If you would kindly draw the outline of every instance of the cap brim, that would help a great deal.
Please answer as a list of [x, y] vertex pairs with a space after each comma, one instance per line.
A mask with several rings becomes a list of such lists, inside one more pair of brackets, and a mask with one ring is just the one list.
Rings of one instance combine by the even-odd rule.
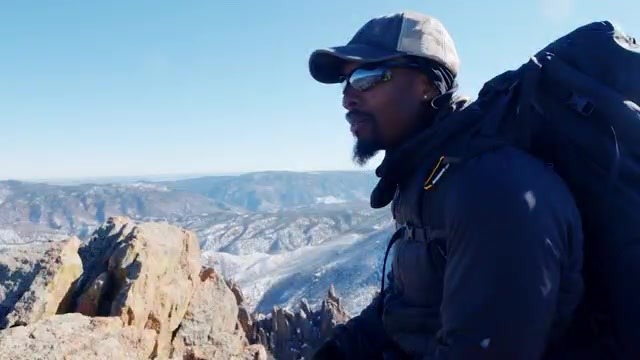
[[312, 53], [309, 59], [309, 70], [311, 75], [316, 81], [327, 84], [339, 83], [342, 73], [342, 69], [345, 64], [349, 62], [364, 63], [378, 62], [400, 57], [403, 53], [396, 51], [383, 50], [378, 48], [364, 45], [352, 44], [353, 45], [340, 46], [317, 50]]

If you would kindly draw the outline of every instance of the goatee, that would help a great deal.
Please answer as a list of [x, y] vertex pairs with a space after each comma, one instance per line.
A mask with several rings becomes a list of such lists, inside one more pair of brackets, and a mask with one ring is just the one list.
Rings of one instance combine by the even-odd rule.
[[346, 114], [346, 118], [350, 125], [357, 121], [364, 122], [372, 125], [373, 139], [367, 139], [359, 138], [356, 134], [356, 142], [353, 149], [353, 161], [359, 165], [363, 166], [382, 149], [381, 144], [375, 139], [379, 139], [379, 130], [374, 115], [372, 114], [357, 110], [351, 110]]
[[353, 149], [353, 161], [360, 166], [364, 166], [368, 161], [376, 155], [381, 148], [377, 142], [371, 140], [361, 139], [357, 139]]

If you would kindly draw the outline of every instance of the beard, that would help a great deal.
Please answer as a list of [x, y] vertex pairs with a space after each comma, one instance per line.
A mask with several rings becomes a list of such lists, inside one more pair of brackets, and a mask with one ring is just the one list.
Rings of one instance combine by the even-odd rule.
[[377, 141], [370, 139], [356, 139], [356, 142], [353, 148], [353, 161], [357, 164], [362, 167], [382, 149], [380, 145]]
[[363, 166], [381, 150], [383, 149], [378, 125], [374, 115], [356, 110], [352, 110], [347, 113], [346, 117], [349, 122], [356, 121], [363, 121], [370, 125], [372, 129], [371, 138], [356, 137], [356, 143], [354, 144], [352, 157], [354, 162], [360, 166]]

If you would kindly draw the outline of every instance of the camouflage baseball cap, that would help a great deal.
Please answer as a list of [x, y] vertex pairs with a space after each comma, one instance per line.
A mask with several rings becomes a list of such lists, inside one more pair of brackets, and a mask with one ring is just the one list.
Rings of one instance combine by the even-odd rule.
[[409, 55], [427, 58], [438, 62], [447, 67], [456, 76], [459, 68], [459, 60], [454, 43], [450, 35], [441, 22], [434, 17], [414, 12], [401, 12], [372, 19], [360, 28], [346, 45], [327, 48], [314, 51], [309, 58], [309, 69], [313, 78], [322, 83], [338, 83], [340, 79], [342, 66], [347, 62], [367, 63], [384, 61]]

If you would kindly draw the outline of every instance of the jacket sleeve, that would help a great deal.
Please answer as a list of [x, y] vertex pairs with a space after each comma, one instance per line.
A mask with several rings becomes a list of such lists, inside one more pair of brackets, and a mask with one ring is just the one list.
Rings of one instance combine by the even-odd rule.
[[531, 179], [523, 179], [521, 175], [510, 174], [499, 166], [482, 171], [473, 171], [462, 179], [444, 210], [449, 234], [441, 313], [443, 326], [438, 333], [435, 354], [426, 357], [430, 359], [540, 359], [544, 351], [558, 300], [561, 265], [561, 244], [567, 235], [568, 224], [579, 219], [570, 220], [572, 215], [556, 202], [568, 197], [553, 198], [565, 188], [548, 188], [550, 184], [560, 183]]

